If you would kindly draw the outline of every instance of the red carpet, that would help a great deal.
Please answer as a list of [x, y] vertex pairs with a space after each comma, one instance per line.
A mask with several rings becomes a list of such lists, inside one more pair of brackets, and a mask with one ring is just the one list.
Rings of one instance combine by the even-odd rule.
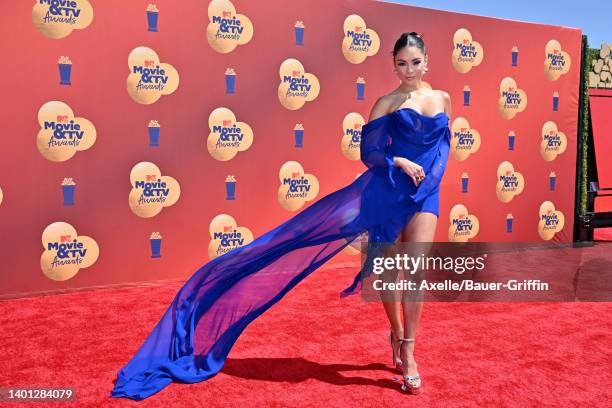
[[[0, 386], [75, 386], [79, 406], [322, 406], [405, 406], [409, 405], [459, 407], [468, 406], [608, 406], [612, 396], [611, 303], [425, 303], [418, 336], [416, 356], [423, 379], [423, 391], [417, 396], [402, 394], [390, 368], [390, 349], [387, 343], [388, 330], [381, 304], [361, 302], [359, 296], [340, 300], [337, 294], [354, 275], [351, 269], [318, 270], [250, 326], [236, 344], [222, 372], [211, 380], [195, 384], [172, 384], [161, 392], [141, 402], [109, 398], [116, 372], [133, 354], [161, 316], [179, 288], [179, 283], [144, 287], [99, 290], [0, 302], [1, 341]], [[64, 407], [66, 403], [47, 403], [43, 406]]]

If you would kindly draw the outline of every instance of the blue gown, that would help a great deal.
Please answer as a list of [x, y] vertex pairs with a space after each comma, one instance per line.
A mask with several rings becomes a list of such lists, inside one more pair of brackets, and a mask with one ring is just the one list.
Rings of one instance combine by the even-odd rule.
[[[368, 242], [394, 242], [416, 211], [427, 211], [438, 215], [439, 185], [445, 169], [450, 147], [450, 133], [447, 114], [441, 112], [433, 116], [425, 116], [411, 108], [403, 108], [373, 120], [363, 126], [360, 151], [362, 160], [369, 169], [351, 184], [322, 198], [290, 219], [246, 245], [212, 260], [200, 267], [182, 287], [161, 319], [138, 351], [119, 372], [111, 396], [140, 400], [158, 392], [172, 382], [193, 383], [208, 379], [220, 371], [233, 345], [247, 325], [281, 299], [288, 291], [359, 236], [367, 232]], [[401, 169], [393, 166], [392, 156], [404, 157], [423, 166], [426, 176], [418, 188]], [[357, 291], [364, 276], [368, 273], [364, 267], [340, 296], [346, 296]]]

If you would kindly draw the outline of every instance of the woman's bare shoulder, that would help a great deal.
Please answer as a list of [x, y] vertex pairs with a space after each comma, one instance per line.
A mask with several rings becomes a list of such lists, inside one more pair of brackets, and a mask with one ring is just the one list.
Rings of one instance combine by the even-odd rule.
[[438, 89], [436, 90], [431, 90], [434, 92], [443, 97], [448, 97], [449, 95], [446, 91]]
[[451, 113], [451, 100], [450, 96], [446, 91], [440, 90], [433, 90], [433, 92], [435, 92], [437, 98], [440, 100], [445, 112], [449, 117]]
[[388, 114], [391, 107], [395, 98], [393, 94], [391, 93], [379, 97], [371, 109], [368, 121], [371, 121], [380, 117], [384, 116]]
[[448, 93], [446, 91], [442, 90], [435, 90], [431, 89], [432, 93], [431, 95], [433, 96], [441, 99], [444, 100], [450, 99], [450, 97]]

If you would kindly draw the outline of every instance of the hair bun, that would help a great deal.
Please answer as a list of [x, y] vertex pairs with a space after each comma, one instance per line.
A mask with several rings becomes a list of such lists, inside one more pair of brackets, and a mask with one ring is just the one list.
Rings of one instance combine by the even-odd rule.
[[392, 53], [394, 59], [398, 52], [398, 51], [407, 46], [411, 46], [416, 47], [422, 51], [423, 55], [426, 55], [426, 48], [422, 36], [418, 33], [414, 31], [409, 32], [403, 32], [400, 36], [396, 41]]

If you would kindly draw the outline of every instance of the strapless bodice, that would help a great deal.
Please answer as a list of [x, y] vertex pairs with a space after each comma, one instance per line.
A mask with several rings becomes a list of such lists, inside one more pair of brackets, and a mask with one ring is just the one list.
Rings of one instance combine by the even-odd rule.
[[411, 108], [402, 108], [389, 114], [388, 121], [388, 129], [391, 140], [387, 150], [391, 155], [404, 157], [416, 163], [424, 164], [428, 161], [423, 159], [423, 155], [427, 155], [432, 149], [439, 144], [441, 138], [445, 136], [448, 129], [448, 117], [443, 111], [431, 116], [424, 115]]

